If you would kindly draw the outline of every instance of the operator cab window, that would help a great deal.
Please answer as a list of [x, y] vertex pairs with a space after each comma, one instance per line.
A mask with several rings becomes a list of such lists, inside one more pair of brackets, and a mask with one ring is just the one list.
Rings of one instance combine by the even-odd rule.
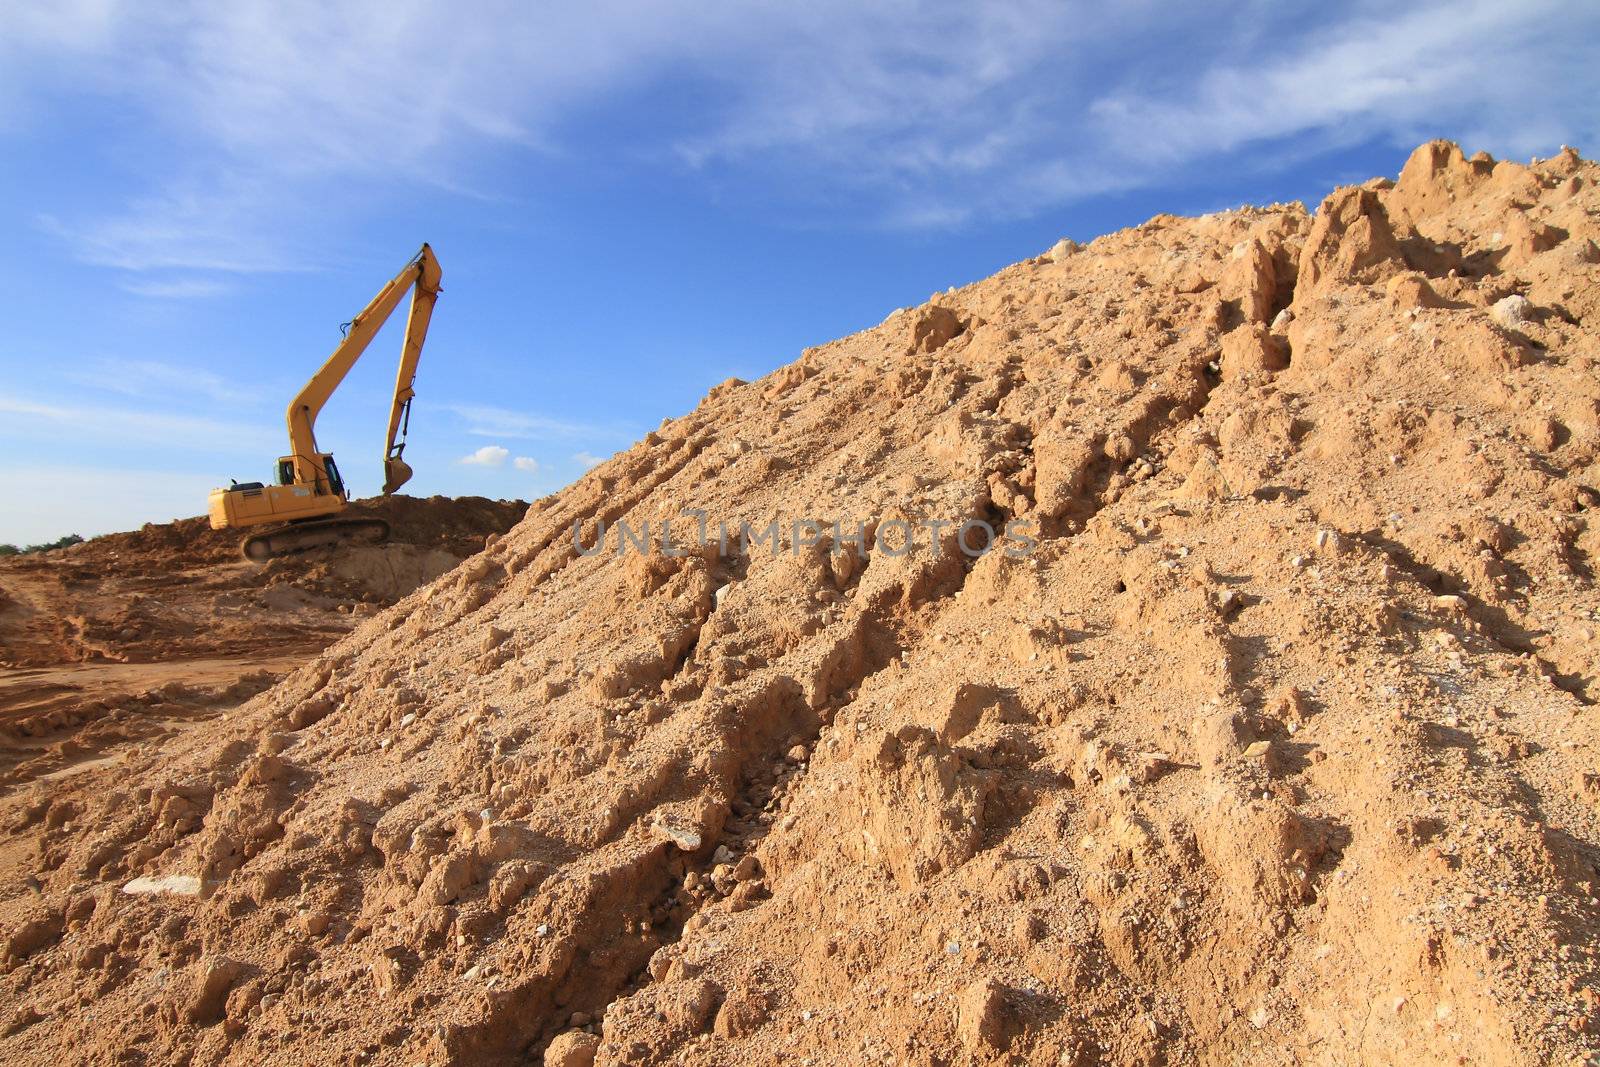
[[325, 464], [325, 469], [329, 482], [330, 489], [334, 495], [343, 496], [345, 491], [342, 479], [331, 455], [326, 457]]
[[277, 485], [289, 485], [293, 484], [293, 463], [291, 459], [281, 459], [278, 464], [277, 471]]

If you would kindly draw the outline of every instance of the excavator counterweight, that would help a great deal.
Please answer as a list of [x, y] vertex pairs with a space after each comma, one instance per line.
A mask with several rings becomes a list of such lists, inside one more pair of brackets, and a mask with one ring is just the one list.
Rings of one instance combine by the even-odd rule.
[[246, 558], [259, 562], [313, 548], [355, 543], [381, 543], [389, 534], [388, 522], [374, 517], [338, 517], [348, 505], [348, 491], [331, 454], [318, 450], [314, 425], [321, 410], [409, 290], [412, 298], [388, 424], [384, 456], [384, 495], [391, 495], [410, 479], [413, 469], [402, 459], [417, 368], [440, 287], [441, 268], [426, 242], [417, 254], [348, 325], [346, 335], [328, 359], [290, 402], [286, 415], [290, 452], [278, 460], [275, 484], [239, 483], [210, 492], [209, 523], [215, 529], [281, 524], [278, 528], [249, 534], [240, 546]]

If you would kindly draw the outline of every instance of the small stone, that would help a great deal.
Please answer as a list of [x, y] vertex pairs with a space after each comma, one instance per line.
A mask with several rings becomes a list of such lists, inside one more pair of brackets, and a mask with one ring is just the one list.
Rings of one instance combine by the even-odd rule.
[[1387, 289], [1388, 297], [1394, 304], [1403, 309], [1437, 308], [1443, 306], [1443, 302], [1423, 275], [1415, 273], [1400, 274], [1390, 280]]
[[741, 1037], [754, 1032], [766, 1022], [769, 1010], [768, 1002], [762, 994], [748, 990], [737, 990], [727, 996], [717, 1014], [713, 1026], [713, 1032], [720, 1037]]
[[600, 1037], [581, 1030], [570, 1030], [556, 1036], [547, 1047], [544, 1057], [544, 1067], [592, 1067], [600, 1046]]
[[1127, 434], [1119, 433], [1110, 436], [1102, 446], [1102, 453], [1108, 458], [1118, 462], [1127, 462], [1133, 459], [1138, 453], [1138, 446]]
[[1011, 931], [1013, 940], [1018, 949], [1022, 951], [1028, 950], [1042, 938], [1045, 932], [1044, 923], [1036, 916], [1024, 913], [1018, 917], [1014, 923]]
[[1280, 340], [1258, 322], [1241, 326], [1231, 331], [1222, 338], [1218, 367], [1223, 378], [1233, 380], [1244, 376], [1274, 372], [1288, 367], [1288, 357]]
[[958, 1006], [958, 1031], [963, 1042], [970, 1051], [979, 1052], [986, 1049], [1002, 1050], [1010, 1044], [1010, 1013], [1003, 989], [991, 979], [982, 979], [969, 984], [961, 994]]
[[202, 959], [198, 965], [193, 991], [186, 1008], [186, 1016], [189, 1022], [202, 1025], [207, 1025], [220, 1019], [229, 990], [242, 971], [241, 964], [226, 957], [214, 956]]
[[1243, 755], [1247, 758], [1261, 758], [1267, 756], [1271, 750], [1271, 742], [1267, 740], [1260, 740], [1254, 742], [1244, 749]]
[[506, 640], [510, 636], [509, 632], [498, 627], [491, 625], [485, 633], [482, 642], [482, 651], [486, 653], [493, 650]]
[[1194, 720], [1190, 726], [1195, 752], [1202, 765], [1215, 768], [1230, 762], [1248, 744], [1254, 740], [1249, 722], [1239, 711], [1224, 708], [1213, 711]]

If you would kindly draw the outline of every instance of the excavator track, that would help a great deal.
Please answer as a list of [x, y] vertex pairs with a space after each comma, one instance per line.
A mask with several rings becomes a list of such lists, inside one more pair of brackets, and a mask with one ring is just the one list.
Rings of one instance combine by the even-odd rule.
[[241, 551], [246, 559], [258, 563], [320, 548], [380, 544], [388, 539], [391, 525], [382, 518], [350, 518], [295, 523], [269, 532], [251, 535], [241, 542]]

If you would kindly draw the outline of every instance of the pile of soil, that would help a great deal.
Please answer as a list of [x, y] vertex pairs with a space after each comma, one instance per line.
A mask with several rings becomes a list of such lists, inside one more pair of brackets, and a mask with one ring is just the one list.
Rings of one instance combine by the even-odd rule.
[[374, 614], [479, 551], [488, 535], [504, 533], [526, 513], [526, 502], [395, 496], [354, 503], [350, 513], [383, 517], [393, 527], [387, 544], [311, 552], [255, 566], [239, 554], [239, 531], [214, 531], [203, 517], [147, 526], [135, 532], [108, 535], [61, 549], [0, 559], [0, 781], [13, 781], [59, 770], [131, 736], [154, 736], [185, 721], [216, 713], [263, 689]]
[[17, 790], [2, 803], [0, 1053], [10, 1062], [724, 1064], [1585, 1063], [1600, 1049], [1600, 781], [1595, 591], [1600, 469], [1600, 169], [1571, 152], [1525, 167], [1434, 143], [1417, 150], [1400, 177], [1337, 190], [1311, 215], [1297, 203], [1149, 223], [1024, 262], [824, 347], [756, 383], [731, 381], [559, 495], [537, 502], [516, 528], [229, 715], [64, 781]]

